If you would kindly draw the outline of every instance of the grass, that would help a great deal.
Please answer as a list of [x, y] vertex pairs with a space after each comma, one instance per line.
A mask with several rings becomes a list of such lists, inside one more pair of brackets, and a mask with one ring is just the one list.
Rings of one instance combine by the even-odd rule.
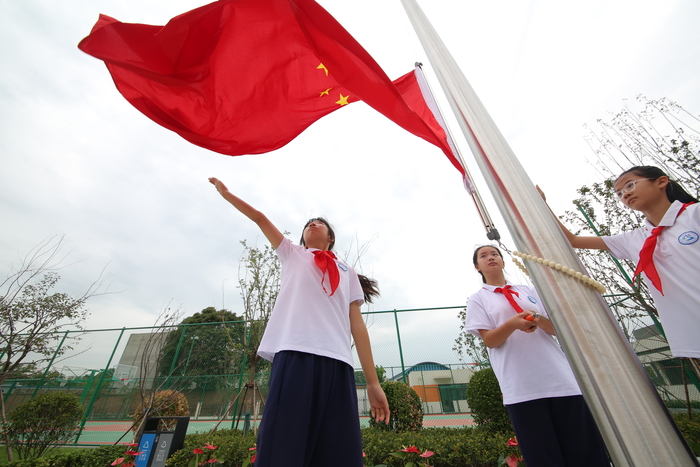
[[[4, 445], [0, 445], [0, 466], [9, 463], [8, 459], [6, 447]], [[80, 450], [86, 448], [78, 447], [63, 447], [49, 452], [54, 453], [66, 453], [75, 451]], [[19, 457], [16, 451], [13, 448], [13, 456], [14, 460], [19, 460]]]

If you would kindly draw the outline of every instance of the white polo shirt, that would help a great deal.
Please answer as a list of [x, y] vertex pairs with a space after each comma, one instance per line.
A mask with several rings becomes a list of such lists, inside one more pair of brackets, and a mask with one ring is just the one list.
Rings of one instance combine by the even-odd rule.
[[[498, 379], [503, 396], [504, 406], [537, 399], [580, 395], [581, 391], [564, 353], [551, 335], [539, 328], [530, 334], [516, 329], [500, 347], [488, 349], [491, 364]], [[469, 298], [464, 330], [480, 337], [479, 329], [490, 330], [495, 329], [517, 313], [503, 294], [494, 292], [495, 286], [484, 284], [483, 288]], [[511, 289], [519, 293], [519, 297], [513, 297], [523, 310], [532, 310], [544, 316], [548, 316], [534, 287], [513, 284]]]
[[[664, 295], [659, 292], [644, 275], [669, 343], [673, 355], [677, 357], [687, 357], [700, 358], [700, 240], [700, 209], [697, 203], [689, 206], [678, 216], [679, 211], [683, 203], [675, 201], [668, 210], [659, 224], [666, 227], [659, 236], [653, 256], [653, 260], [661, 281]], [[632, 260], [636, 265], [639, 260], [639, 254], [646, 239], [654, 227], [649, 221], [645, 219], [645, 226], [619, 235], [602, 237], [605, 243], [616, 258]]]
[[[285, 237], [276, 250], [282, 266], [280, 291], [258, 350], [258, 355], [268, 360], [272, 361], [276, 353], [283, 350], [293, 350], [333, 358], [353, 366], [349, 312], [350, 302], [359, 301], [362, 305], [364, 295], [358, 278], [354, 270], [343, 262], [336, 260], [340, 277], [340, 282], [334, 294], [329, 296], [331, 289], [327, 275], [323, 277], [320, 268], [315, 264], [313, 250], [294, 244]], [[321, 282], [323, 278], [324, 282], [325, 292]]]

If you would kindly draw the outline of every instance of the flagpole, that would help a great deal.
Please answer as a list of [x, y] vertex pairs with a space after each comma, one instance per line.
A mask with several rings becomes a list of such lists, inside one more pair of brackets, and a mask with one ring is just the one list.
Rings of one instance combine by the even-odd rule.
[[[674, 423], [649, 378], [600, 294], [569, 275], [538, 264], [527, 264], [529, 272], [549, 312], [562, 345], [607, 446], [616, 467], [675, 466], [698, 466], [698, 462]], [[569, 244], [549, 210], [518, 160], [415, 0], [401, 0], [421, 42], [517, 247], [521, 251], [584, 271], [584, 267]]]
[[416, 78], [422, 93], [437, 122], [439, 123], [445, 132], [447, 139], [449, 145], [463, 169], [465, 174], [464, 179], [465, 188], [469, 193], [473, 200], [478, 213], [486, 230], [488, 239], [499, 241], [500, 236], [478, 190], [473, 182], [473, 178], [460, 150], [453, 138], [452, 133], [443, 116], [439, 104], [435, 98], [429, 83], [424, 74], [422, 67], [422, 63], [416, 61], [415, 68]]

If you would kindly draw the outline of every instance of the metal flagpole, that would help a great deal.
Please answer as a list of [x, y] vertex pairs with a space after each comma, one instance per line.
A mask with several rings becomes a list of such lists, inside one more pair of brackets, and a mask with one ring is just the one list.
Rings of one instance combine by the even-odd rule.
[[437, 121], [445, 132], [448, 144], [463, 168], [465, 174], [464, 181], [465, 187], [470, 194], [474, 202], [478, 213], [487, 232], [487, 238], [490, 240], [500, 240], [500, 235], [494, 224], [492, 219], [489, 214], [478, 190], [473, 182], [473, 178], [457, 145], [447, 124], [444, 120], [441, 109], [435, 98], [422, 69], [422, 64], [418, 62], [415, 65], [415, 74], [419, 87], [428, 106]]
[[[699, 466], [698, 462], [684, 440], [600, 294], [571, 276], [538, 264], [528, 266], [528, 270], [549, 312], [562, 345], [607, 446], [616, 467], [673, 466]], [[584, 267], [569, 244], [557, 223], [509, 146], [415, 0], [402, 0], [403, 5], [422, 44], [517, 247], [520, 251], [584, 271]]]

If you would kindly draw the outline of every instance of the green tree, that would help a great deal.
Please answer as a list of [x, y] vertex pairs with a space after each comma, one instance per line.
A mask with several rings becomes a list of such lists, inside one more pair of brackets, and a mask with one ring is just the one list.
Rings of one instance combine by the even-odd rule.
[[48, 451], [57, 447], [56, 445], [65, 443], [75, 437], [79, 430], [83, 409], [78, 396], [72, 393], [64, 392], [52, 392], [50, 393], [42, 394], [20, 404], [8, 417], [7, 436], [13, 444], [21, 459], [32, 459], [40, 457]]
[[460, 361], [464, 363], [476, 363], [478, 367], [482, 368], [490, 366], [488, 351], [481, 338], [465, 331], [466, 307], [458, 312], [458, 319], [460, 323], [460, 332], [452, 349], [457, 352]]
[[[36, 365], [54, 361], [71, 350], [79, 338], [75, 334], [67, 336], [60, 348], [58, 343], [64, 336], [63, 330], [67, 328], [80, 329], [88, 313], [85, 307], [89, 298], [98, 294], [101, 284], [101, 276], [94, 282], [88, 286], [84, 293], [76, 295], [53, 291], [60, 279], [56, 271], [60, 269], [65, 258], [62, 254], [64, 237], [54, 236], [43, 241], [21, 258], [19, 266], [12, 265], [6, 279], [0, 283], [0, 384], [25, 364]], [[6, 424], [4, 398], [0, 397], [0, 411], [3, 428]], [[6, 448], [8, 452], [8, 459], [12, 461], [11, 442], [6, 438]]]
[[242, 372], [243, 353], [242, 348], [245, 329], [243, 318], [228, 310], [223, 309], [217, 310], [213, 307], [209, 307], [184, 319], [177, 328], [168, 333], [161, 354], [159, 372], [162, 376], [202, 376], [218, 376]]
[[257, 365], [260, 358], [257, 353], [263, 334], [272, 312], [279, 292], [280, 282], [281, 266], [273, 248], [267, 244], [262, 248], [249, 246], [245, 240], [241, 242], [244, 249], [239, 268], [239, 289], [244, 308], [244, 316], [247, 328], [243, 346], [249, 365], [249, 383], [254, 383]]
[[26, 363], [22, 363], [16, 366], [14, 370], [8, 373], [6, 377], [7, 380], [26, 379], [33, 379], [38, 380], [43, 377], [48, 380], [54, 380], [64, 377], [58, 370], [50, 370], [47, 372], [43, 369], [39, 368], [37, 362], [28, 362]]

